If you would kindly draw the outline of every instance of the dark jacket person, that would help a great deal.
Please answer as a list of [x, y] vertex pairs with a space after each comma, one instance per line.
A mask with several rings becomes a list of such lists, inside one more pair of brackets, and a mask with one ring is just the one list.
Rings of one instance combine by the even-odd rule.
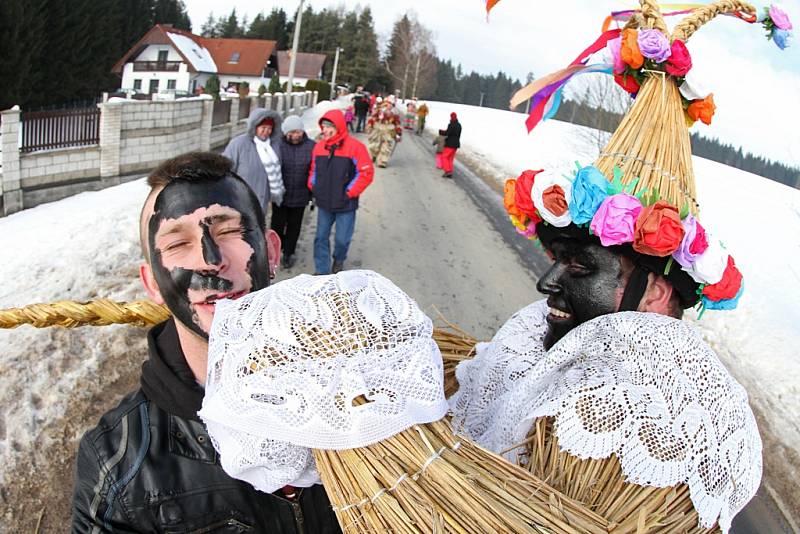
[[448, 178], [452, 177], [455, 154], [460, 145], [460, 137], [462, 129], [461, 125], [457, 118], [456, 112], [451, 112], [450, 117], [450, 121], [446, 129], [439, 130], [439, 134], [445, 137], [444, 148], [440, 159], [444, 171], [443, 176]]
[[164, 162], [147, 179], [152, 190], [145, 201], [140, 228], [146, 260], [139, 272], [148, 295], [157, 304], [166, 304], [174, 316], [148, 332], [149, 358], [142, 367], [141, 387], [126, 397], [83, 436], [79, 445], [73, 502], [72, 533], [119, 532], [255, 532], [285, 534], [341, 532], [322, 485], [302, 489], [286, 488], [272, 494], [260, 492], [247, 483], [228, 476], [197, 414], [203, 398], [208, 354], [208, 335], [217, 299], [234, 299], [269, 285], [269, 278], [280, 252], [280, 243], [273, 231], [267, 229], [258, 199], [242, 179], [231, 174], [230, 160], [213, 153], [190, 153]]

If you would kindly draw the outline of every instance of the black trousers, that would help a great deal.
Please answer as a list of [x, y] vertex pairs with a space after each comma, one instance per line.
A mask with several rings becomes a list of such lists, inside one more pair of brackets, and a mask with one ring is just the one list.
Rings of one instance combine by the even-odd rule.
[[356, 132], [363, 132], [365, 127], [366, 121], [366, 113], [362, 113], [364, 114], [356, 114], [357, 122], [356, 128]]
[[288, 207], [278, 206], [273, 203], [272, 208], [271, 228], [277, 233], [281, 240], [284, 255], [289, 256], [294, 254], [302, 225], [302, 221], [304, 213], [305, 207]]

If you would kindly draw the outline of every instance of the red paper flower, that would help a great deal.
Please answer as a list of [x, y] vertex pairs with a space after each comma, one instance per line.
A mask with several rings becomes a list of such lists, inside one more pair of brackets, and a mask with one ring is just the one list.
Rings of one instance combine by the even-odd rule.
[[727, 265], [722, 278], [718, 283], [711, 285], [706, 285], [703, 290], [703, 294], [711, 300], [718, 301], [732, 299], [738, 294], [742, 281], [742, 275], [735, 265], [733, 258], [729, 255]]
[[695, 100], [688, 106], [687, 111], [690, 118], [694, 121], [701, 120], [705, 125], [710, 125], [716, 108], [713, 99], [713, 92], [704, 99], [700, 100]]
[[689, 251], [691, 254], [698, 255], [703, 253], [708, 247], [708, 243], [705, 231], [698, 221], [696, 223], [696, 232], [695, 237], [689, 247]]
[[623, 88], [627, 93], [634, 94], [638, 92], [640, 88], [640, 84], [639, 84], [634, 76], [630, 74], [626, 74], [614, 74], [614, 78], [615, 82]]
[[670, 255], [679, 247], [684, 235], [684, 231], [680, 218], [678, 210], [663, 200], [661, 200], [650, 206], [643, 208], [636, 221], [634, 228], [634, 237], [633, 248], [638, 252], [649, 255], [661, 257]]
[[544, 189], [542, 197], [544, 207], [556, 216], [559, 217], [567, 212], [568, 206], [563, 188], [556, 184]]
[[516, 179], [515, 189], [514, 204], [520, 212], [530, 218], [535, 224], [542, 220], [533, 204], [531, 197], [531, 191], [534, 181], [536, 175], [542, 171], [541, 169], [536, 171], [530, 170], [525, 171]]
[[682, 77], [686, 75], [692, 67], [692, 62], [690, 54], [683, 41], [679, 40], [675, 40], [671, 46], [671, 56], [667, 61], [665, 67], [666, 70], [671, 76]]

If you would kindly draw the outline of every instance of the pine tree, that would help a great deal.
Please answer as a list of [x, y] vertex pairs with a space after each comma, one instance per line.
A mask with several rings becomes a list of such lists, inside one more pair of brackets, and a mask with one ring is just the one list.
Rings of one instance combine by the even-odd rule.
[[229, 16], [225, 18], [220, 18], [215, 29], [218, 37], [223, 38], [235, 38], [243, 36], [243, 32], [239, 24], [235, 8], [233, 8]]
[[207, 38], [214, 38], [218, 37], [217, 32], [218, 21], [214, 17], [213, 12], [208, 14], [209, 15], [205, 22], [202, 26], [200, 35]]

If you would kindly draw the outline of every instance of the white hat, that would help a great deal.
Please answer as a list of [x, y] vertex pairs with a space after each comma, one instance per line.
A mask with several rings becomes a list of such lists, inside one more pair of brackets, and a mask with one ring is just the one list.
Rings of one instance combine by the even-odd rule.
[[282, 127], [282, 131], [284, 135], [296, 130], [305, 131], [304, 125], [302, 120], [299, 116], [295, 115], [290, 115], [283, 120]]

